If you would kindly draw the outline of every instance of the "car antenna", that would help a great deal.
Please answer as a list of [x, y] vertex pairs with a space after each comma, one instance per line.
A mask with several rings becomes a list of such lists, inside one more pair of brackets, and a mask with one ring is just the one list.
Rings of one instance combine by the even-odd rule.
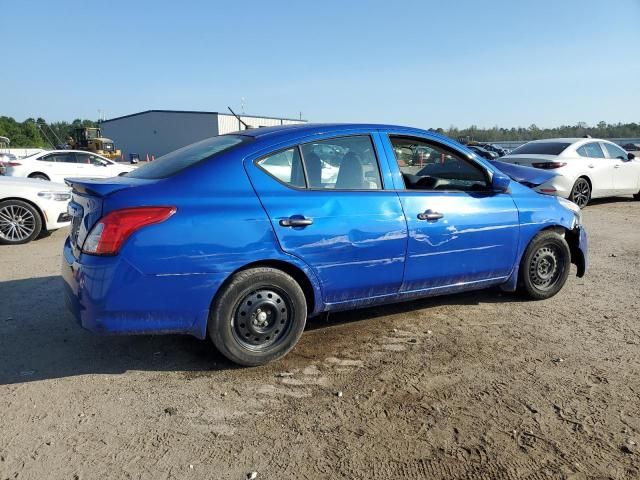
[[245, 122], [228, 106], [227, 108], [238, 121], [243, 125], [244, 125], [245, 129], [251, 129], [252, 127]]

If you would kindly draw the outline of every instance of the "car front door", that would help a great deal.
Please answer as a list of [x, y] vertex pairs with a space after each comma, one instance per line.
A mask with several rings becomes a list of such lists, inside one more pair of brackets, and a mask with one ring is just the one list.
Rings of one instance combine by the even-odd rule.
[[608, 158], [614, 162], [613, 167], [613, 187], [616, 194], [626, 194], [637, 193], [640, 189], [640, 162], [634, 159], [629, 161], [628, 153], [619, 146], [603, 142], [601, 145], [605, 151]]
[[[397, 168], [393, 176], [407, 221], [409, 236], [405, 270], [401, 292], [430, 290], [453, 291], [475, 285], [480, 286], [502, 282], [512, 273], [517, 254], [519, 235], [519, 213], [510, 194], [491, 192], [489, 174], [481, 165], [450, 146], [430, 139], [391, 133], [386, 141], [386, 151], [392, 171]], [[424, 150], [430, 151], [426, 161], [416, 167], [416, 162], [425, 157]]]
[[304, 140], [276, 151], [265, 152], [245, 160], [246, 169], [272, 224], [282, 250], [301, 259], [312, 268], [320, 281], [325, 304], [349, 303], [398, 293], [403, 277], [407, 237], [407, 227], [396, 191], [383, 189], [382, 177], [389, 172], [384, 163], [382, 174], [377, 153], [380, 147], [378, 136], [368, 132], [323, 139]]
[[93, 154], [89, 153], [76, 153], [76, 158], [78, 162], [78, 166], [82, 171], [82, 176], [94, 178], [107, 178], [113, 176], [110, 164]]

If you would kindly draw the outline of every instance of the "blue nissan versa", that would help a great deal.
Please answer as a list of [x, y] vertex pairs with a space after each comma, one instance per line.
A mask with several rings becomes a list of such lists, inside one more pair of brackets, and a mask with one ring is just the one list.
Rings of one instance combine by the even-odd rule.
[[570, 263], [577, 264], [577, 276], [585, 274], [587, 241], [578, 207], [562, 198], [541, 195], [524, 186], [545, 182], [552, 173], [486, 161], [445, 137], [418, 129], [381, 125], [319, 125], [308, 124], [250, 130], [215, 137], [184, 147], [119, 178], [66, 180], [73, 189], [71, 234], [65, 243], [62, 269], [68, 306], [84, 328], [100, 333], [187, 333], [203, 339], [207, 335], [227, 358], [242, 365], [261, 365], [289, 353], [302, 334], [307, 317], [323, 312], [501, 285], [507, 291], [519, 290], [532, 299], [546, 299], [559, 292], [569, 275]]

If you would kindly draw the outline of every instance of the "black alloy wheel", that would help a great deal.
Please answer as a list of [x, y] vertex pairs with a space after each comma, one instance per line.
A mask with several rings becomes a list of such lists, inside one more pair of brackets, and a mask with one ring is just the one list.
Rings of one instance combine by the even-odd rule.
[[586, 207], [590, 200], [591, 196], [591, 187], [589, 183], [585, 178], [582, 177], [577, 179], [572, 189], [570, 199], [577, 205], [582, 209], [582, 208]]

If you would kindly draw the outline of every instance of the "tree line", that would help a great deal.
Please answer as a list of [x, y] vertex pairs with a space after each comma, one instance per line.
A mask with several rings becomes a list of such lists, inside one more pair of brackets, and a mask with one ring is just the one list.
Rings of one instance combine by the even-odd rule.
[[66, 143], [69, 137], [71, 137], [73, 129], [79, 127], [92, 127], [99, 126], [97, 122], [91, 120], [81, 119], [76, 119], [72, 122], [61, 121], [48, 124], [43, 118], [29, 118], [21, 123], [10, 117], [4, 116], [0, 116], [0, 136], [8, 137], [11, 142], [10, 147], [23, 148], [55, 148], [57, 145]]
[[[545, 138], [564, 137], [582, 137], [586, 135], [590, 135], [595, 138], [631, 138], [640, 137], [640, 123], [621, 123], [611, 124], [601, 121], [593, 127], [581, 121], [574, 125], [566, 125], [550, 128], [540, 128], [534, 124], [527, 127], [517, 127], [507, 128], [495, 126], [491, 128], [480, 128], [474, 125], [462, 129], [452, 126], [447, 129], [435, 128], [430, 129], [456, 140], [472, 140], [484, 142], [517, 141], [527, 141]], [[76, 119], [72, 122], [61, 121], [48, 124], [41, 118], [36, 119], [30, 118], [22, 122], [18, 122], [11, 117], [3, 116], [0, 119], [0, 136], [8, 137], [11, 141], [11, 147], [29, 147], [52, 148], [59, 143], [65, 143], [70, 136], [73, 129], [80, 126], [85, 127], [92, 127], [99, 126], [97, 122], [85, 119]], [[50, 130], [42, 125], [49, 125]]]
[[534, 124], [527, 127], [517, 127], [507, 128], [495, 126], [491, 128], [480, 128], [474, 125], [470, 127], [462, 129], [452, 126], [448, 129], [437, 128], [432, 130], [456, 140], [488, 142], [513, 141], [528, 141], [548, 138], [573, 137], [582, 137], [589, 135], [594, 138], [633, 138], [640, 137], [640, 123], [621, 123], [611, 124], [601, 121], [593, 127], [584, 122], [579, 122], [574, 125], [566, 125], [550, 128], [540, 128]]

